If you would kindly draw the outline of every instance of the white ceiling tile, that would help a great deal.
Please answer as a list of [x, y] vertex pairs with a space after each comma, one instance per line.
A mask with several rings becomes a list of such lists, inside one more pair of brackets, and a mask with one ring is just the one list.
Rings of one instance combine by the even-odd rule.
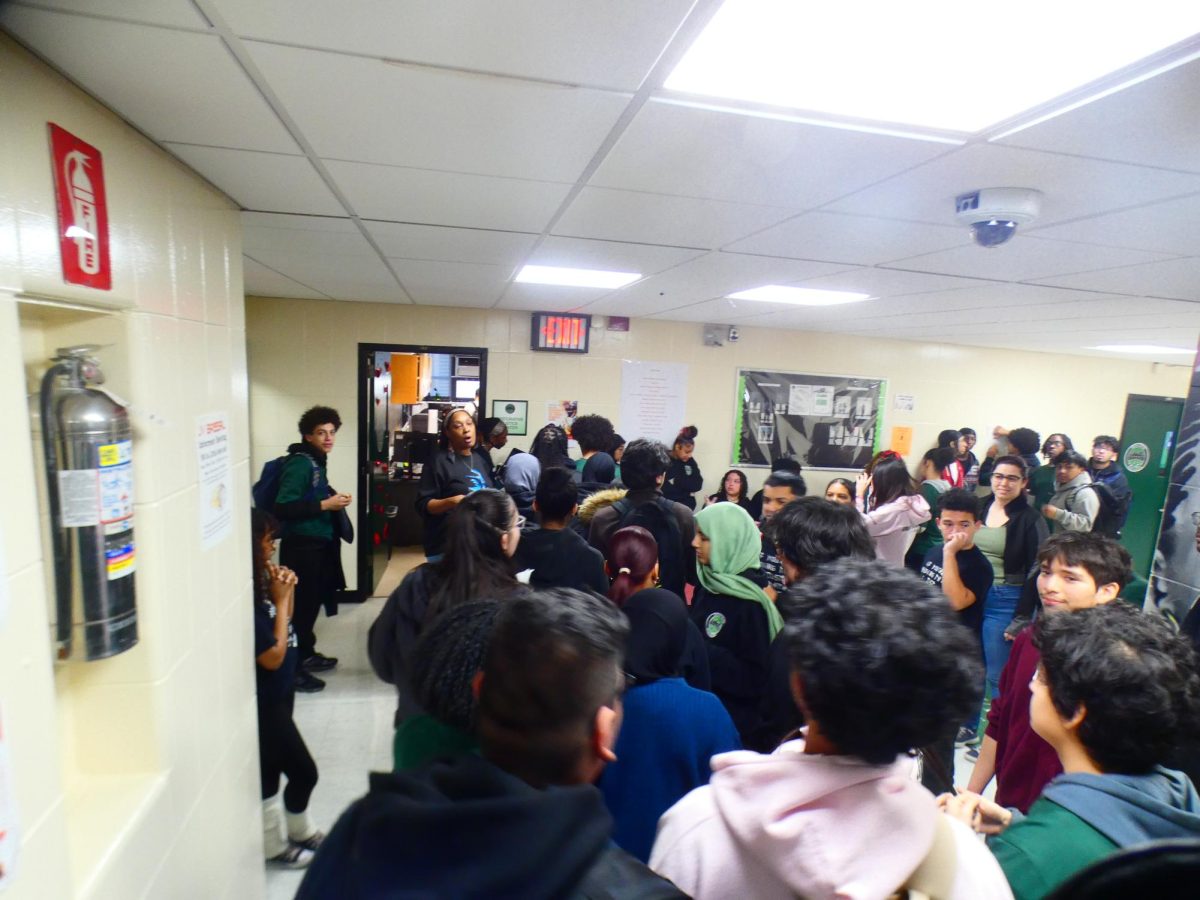
[[[1195, 254], [1200, 247], [1195, 228], [1200, 219], [1200, 195], [1193, 195], [1062, 224], [1038, 229], [1036, 235], [1058, 239], [1084, 242], [1099, 245], [1103, 248], [1119, 247], [1161, 251], [1182, 255]], [[1102, 249], [1096, 254], [1100, 258], [1107, 258], [1112, 251]]]
[[1123, 267], [1059, 277], [1040, 279], [1047, 284], [1144, 296], [1162, 297], [1193, 301], [1200, 301], [1200, 258], [1192, 257]]
[[702, 255], [703, 251], [693, 249], [560, 237], [548, 237], [527, 260], [527, 264], [574, 268], [598, 269], [608, 271], [633, 272], [645, 275], [661, 272]]
[[832, 203], [828, 210], [950, 225], [955, 223], [954, 197], [961, 193], [984, 187], [1023, 187], [1041, 190], [1045, 195], [1037, 225], [1046, 225], [1200, 190], [1200, 176], [1000, 146], [983, 144], [969, 146]]
[[1168, 254], [1152, 253], [1135, 250], [1124, 250], [1059, 240], [1050, 240], [1019, 233], [1003, 246], [984, 248], [972, 243], [951, 249], [894, 261], [889, 266], [914, 270], [1012, 281], [1033, 280], [1107, 267], [1148, 262], [1169, 258]]
[[245, 46], [320, 157], [508, 177], [575, 182], [627, 104], [627, 96], [469, 74], [388, 65], [379, 60], [249, 42]]
[[844, 266], [819, 262], [792, 260], [715, 252], [694, 259], [660, 274], [624, 288], [589, 306], [587, 311], [603, 314], [641, 316], [670, 310], [768, 283], [793, 283], [799, 280], [842, 271]]
[[714, 249], [778, 222], [796, 212], [782, 207], [754, 205], [589, 187], [583, 190], [554, 228], [555, 234]]
[[510, 283], [506, 289], [498, 307], [504, 309], [557, 312], [580, 311], [591, 312], [584, 308], [587, 303], [609, 293], [607, 289], [596, 289], [543, 285]]
[[[243, 221], [243, 250], [251, 255], [259, 251], [296, 253], [335, 254], [342, 256], [377, 256], [375, 250], [351, 222], [347, 222], [353, 230], [335, 230], [299, 227], [281, 224], [266, 225]], [[308, 217], [296, 216], [279, 216], [274, 218], [305, 222]], [[317, 222], [333, 222], [340, 223], [347, 220], [317, 218]]]
[[276, 271], [331, 296], [350, 299], [349, 295], [339, 290], [338, 285], [396, 285], [395, 278], [380, 259], [376, 256], [342, 255], [330, 252], [323, 253], [302, 251], [261, 249], [247, 255]]
[[821, 205], [946, 152], [948, 145], [652, 102], [645, 105], [590, 182], [595, 186], [803, 209]]
[[167, 144], [167, 148], [184, 162], [225, 192], [242, 207], [261, 211], [336, 216], [345, 214], [345, 210], [305, 157], [189, 145]]
[[395, 259], [437, 260], [449, 262], [514, 266], [523, 260], [536, 239], [536, 235], [526, 233], [405, 224], [390, 222], [366, 221], [366, 226], [386, 256]]
[[147, 26], [123, 24], [81, 16], [48, 12], [9, 4], [0, 4], [0, 24], [153, 139], [288, 153], [298, 152], [298, 147], [217, 36]]
[[217, 0], [218, 7], [239, 36], [461, 68], [632, 90], [637, 88], [692, 5], [692, 0], [608, 0], [602, 4], [556, 0], [523, 0], [519, 3], [480, 3], [474, 0], [347, 0], [332, 5], [324, 0]]
[[240, 213], [242, 223], [245, 228], [255, 227], [351, 234], [359, 234], [359, 229], [349, 217], [339, 217], [272, 213], [245, 210]]
[[247, 256], [243, 258], [244, 290], [245, 295], [272, 297], [291, 297], [305, 299], [329, 299], [324, 295], [267, 267]]
[[1083, 156], [1117, 160], [1144, 165], [1200, 172], [1200, 131], [1194, 126], [1200, 111], [1200, 59], [1186, 64], [1079, 108], [1004, 138], [1001, 143]]
[[491, 307], [501, 294], [512, 272], [511, 266], [477, 265], [459, 262], [401, 259], [393, 261], [393, 265], [413, 300], [419, 304], [465, 307]]
[[968, 232], [960, 227], [904, 222], [880, 218], [815, 211], [805, 214], [726, 247], [728, 251], [797, 258], [827, 260], [859, 265], [873, 265], [922, 253], [954, 247], [970, 240]]
[[979, 282], [949, 276], [877, 267], [862, 267], [802, 280], [792, 284], [808, 288], [844, 291], [869, 294], [875, 297], [895, 297], [910, 294], [938, 292], [973, 287]]
[[180, 28], [207, 29], [208, 25], [190, 0], [24, 0], [25, 5], [50, 10], [68, 11], [94, 16], [103, 16], [131, 21]]
[[689, 305], [646, 315], [646, 317], [673, 321], [703, 322], [717, 324], [758, 324], [772, 313], [773, 309], [764, 304], [729, 300], [724, 297], [702, 301]]
[[525, 180], [460, 174], [417, 169], [332, 161], [325, 163], [336, 183], [358, 215], [370, 219], [411, 223], [540, 233], [569, 191], [570, 185]]

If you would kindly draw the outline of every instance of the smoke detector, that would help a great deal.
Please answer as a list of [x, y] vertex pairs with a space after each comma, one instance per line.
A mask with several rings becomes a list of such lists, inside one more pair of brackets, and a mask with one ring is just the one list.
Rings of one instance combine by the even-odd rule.
[[1023, 188], [985, 188], [958, 195], [955, 199], [957, 221], [969, 227], [976, 243], [987, 248], [995, 247], [1010, 240], [1019, 226], [1033, 222], [1040, 212], [1043, 194], [1038, 190]]

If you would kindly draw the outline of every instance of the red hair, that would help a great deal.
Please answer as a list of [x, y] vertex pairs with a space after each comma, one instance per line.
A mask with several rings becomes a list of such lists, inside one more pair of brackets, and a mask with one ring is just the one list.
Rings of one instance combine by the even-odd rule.
[[641, 588], [658, 563], [658, 548], [654, 536], [646, 529], [639, 526], [629, 526], [616, 531], [608, 541], [607, 565], [612, 581], [608, 596], [619, 608], [634, 593]]

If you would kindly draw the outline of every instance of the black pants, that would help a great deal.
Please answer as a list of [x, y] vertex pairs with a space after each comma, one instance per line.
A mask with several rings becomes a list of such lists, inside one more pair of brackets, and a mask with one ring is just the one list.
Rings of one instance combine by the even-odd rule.
[[278, 793], [281, 774], [288, 779], [283, 798], [285, 810], [294, 814], [306, 810], [312, 792], [318, 780], [318, 770], [292, 718], [294, 694], [290, 693], [287, 700], [275, 703], [259, 704], [258, 717], [260, 766], [262, 799], [266, 799]]
[[316, 637], [314, 629], [322, 604], [333, 603], [340, 576], [339, 542], [297, 537], [283, 539], [280, 551], [280, 563], [294, 571], [298, 579], [292, 623], [297, 636], [300, 662], [315, 654]]

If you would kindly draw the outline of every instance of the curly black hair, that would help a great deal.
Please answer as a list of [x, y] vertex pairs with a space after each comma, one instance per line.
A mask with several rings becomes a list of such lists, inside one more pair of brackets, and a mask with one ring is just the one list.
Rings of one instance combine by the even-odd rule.
[[853, 506], [833, 503], [821, 497], [812, 496], [798, 498], [788, 503], [763, 526], [768, 539], [775, 543], [779, 552], [798, 568], [807, 573], [814, 571], [817, 566], [846, 557], [868, 560], [875, 558], [874, 542], [866, 528], [863, 518]]
[[492, 629], [500, 604], [490, 600], [479, 600], [453, 607], [432, 622], [422, 633], [414, 649], [411, 662], [412, 688], [416, 701], [435, 719], [467, 733], [474, 732], [477, 702], [472, 689], [472, 680], [482, 667]]
[[603, 451], [608, 452], [613, 442], [615, 433], [611, 420], [596, 414], [587, 414], [574, 419], [571, 429], [571, 435], [579, 444], [581, 452]]
[[313, 433], [320, 425], [331, 423], [336, 431], [341, 429], [342, 421], [336, 409], [326, 406], [313, 406], [303, 413], [298, 422], [299, 433], [303, 437]]
[[1039, 434], [1032, 429], [1025, 427], [1011, 429], [1008, 435], [1008, 442], [1019, 454], [1026, 455], [1036, 454], [1041, 446], [1041, 439]]
[[[877, 765], [889, 763], [902, 753], [948, 739], [980, 702], [983, 672], [976, 643], [951, 610], [939, 590], [910, 573], [879, 561], [843, 559], [823, 566], [786, 593], [793, 613], [782, 634], [791, 669], [800, 679], [806, 714], [840, 752]], [[796, 501], [778, 515], [800, 503]]]
[[1143, 774], [1173, 758], [1179, 747], [1192, 745], [1200, 735], [1200, 680], [1194, 648], [1158, 613], [1144, 613], [1124, 603], [1115, 602], [1092, 608], [1043, 616], [1034, 630], [1034, 642], [1041, 652], [1041, 667], [1055, 708], [1064, 718], [1071, 718], [1081, 707], [1087, 710], [1077, 734], [1089, 756], [1106, 773]]

